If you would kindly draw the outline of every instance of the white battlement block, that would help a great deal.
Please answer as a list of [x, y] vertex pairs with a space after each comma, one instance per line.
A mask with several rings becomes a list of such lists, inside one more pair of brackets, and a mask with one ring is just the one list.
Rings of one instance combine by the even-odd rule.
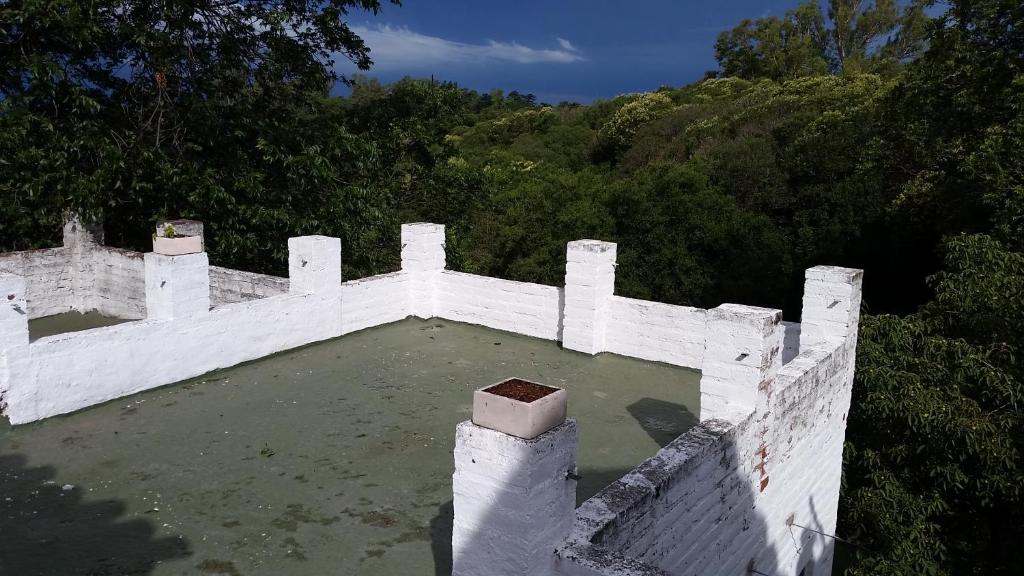
[[568, 243], [565, 285], [562, 340], [563, 347], [589, 354], [596, 354], [605, 350], [606, 308], [614, 292], [617, 244], [595, 240], [579, 240]]
[[856, 336], [859, 322], [863, 270], [828, 266], [818, 266], [806, 270], [802, 309], [800, 340], [800, 348], [805, 349], [809, 346], [828, 341], [839, 341]]
[[185, 317], [208, 313], [210, 308], [209, 289], [209, 265], [207, 253], [200, 253], [170, 256], [156, 253], [145, 253], [145, 270], [147, 319], [168, 319]]
[[339, 238], [316, 235], [293, 237], [288, 239], [289, 257], [289, 289], [291, 293], [305, 294], [320, 293], [340, 289], [342, 281], [341, 262], [341, 243]]
[[555, 558], [554, 550], [570, 532], [574, 518], [576, 482], [571, 475], [576, 470], [577, 430], [575, 420], [570, 420], [533, 439], [527, 440], [465, 422], [457, 426], [453, 485], [454, 513], [453, 542], [453, 576], [542, 576], [552, 574]]
[[439, 271], [444, 269], [446, 265], [445, 246], [445, 226], [440, 224], [426, 223], [412, 223], [401, 225], [401, 255], [402, 269], [408, 271]]
[[784, 329], [781, 323], [782, 312], [778, 310], [731, 304], [724, 304], [716, 308], [708, 310], [705, 351], [700, 384], [701, 402], [701, 420], [720, 419], [737, 423], [758, 408], [760, 397], [770, 395], [775, 376], [781, 366]]
[[445, 242], [445, 225], [429, 223], [402, 224], [401, 231], [401, 258], [402, 270], [410, 275], [410, 297], [411, 313], [417, 317], [426, 319], [437, 315], [437, 295], [440, 276], [446, 265]]

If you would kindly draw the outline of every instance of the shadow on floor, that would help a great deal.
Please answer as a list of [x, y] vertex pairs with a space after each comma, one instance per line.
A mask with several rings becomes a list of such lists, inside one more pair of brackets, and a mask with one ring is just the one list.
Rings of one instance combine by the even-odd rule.
[[52, 467], [29, 467], [24, 456], [17, 454], [0, 454], [0, 574], [31, 576], [116, 576], [150, 574], [158, 562], [192, 555], [187, 540], [171, 537], [156, 538], [154, 525], [144, 519], [125, 519], [125, 504], [116, 500], [83, 502], [83, 488], [62, 485]]
[[699, 420], [686, 406], [679, 404], [652, 398], [643, 398], [626, 407], [628, 412], [641, 426], [650, 437], [662, 448], [666, 446], [679, 436], [698, 424]]
[[438, 507], [438, 513], [431, 521], [430, 525], [431, 547], [435, 569], [434, 576], [452, 576], [452, 541], [454, 510], [453, 501], [450, 500]]

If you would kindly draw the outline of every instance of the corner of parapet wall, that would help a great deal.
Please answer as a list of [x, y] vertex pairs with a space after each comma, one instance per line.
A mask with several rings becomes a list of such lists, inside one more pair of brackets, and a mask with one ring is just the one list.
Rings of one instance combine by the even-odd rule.
[[[646, 569], [677, 573], [738, 573], [765, 568], [770, 573], [797, 573], [808, 565], [817, 575], [831, 572], [832, 548], [824, 535], [835, 533], [845, 428], [853, 379], [862, 271], [821, 266], [807, 271], [803, 316], [806, 326], [782, 322], [779, 311], [727, 304], [707, 312], [708, 348], [705, 353], [702, 384], [702, 422], [579, 507], [571, 535], [559, 550], [559, 574], [642, 575]], [[718, 411], [725, 419], [704, 412], [704, 397], [710, 391], [729, 399]], [[797, 529], [794, 525], [815, 526], [818, 532]], [[705, 553], [710, 550], [734, 551], [727, 555]]]
[[[584, 570], [581, 574], [634, 576], [665, 575], [674, 572], [644, 558], [644, 547], [658, 547], [657, 539], [671, 532], [654, 523], [678, 515], [677, 507], [695, 507], [695, 517], [689, 527], [701, 526], [699, 515], [703, 511], [714, 517], [733, 509], [734, 502], [725, 498], [698, 498], [699, 489], [689, 481], [708, 462], [725, 462], [726, 458], [737, 458], [734, 449], [728, 447], [735, 443], [736, 426], [723, 420], [707, 420], [681, 435], [657, 453], [583, 503], [577, 510], [574, 524], [570, 535], [559, 549], [559, 574], [568, 576]], [[707, 509], [708, 503], [721, 503], [722, 510]], [[715, 482], [705, 486], [709, 492], [721, 489]], [[691, 547], [680, 540], [671, 546]], [[668, 537], [679, 538], [679, 534], [672, 534]]]

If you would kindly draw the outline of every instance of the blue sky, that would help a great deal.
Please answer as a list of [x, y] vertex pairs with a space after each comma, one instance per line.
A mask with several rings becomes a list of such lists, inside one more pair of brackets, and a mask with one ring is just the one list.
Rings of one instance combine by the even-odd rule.
[[[622, 0], [517, 0], [509, 3], [490, 0], [404, 0], [401, 6], [386, 5], [380, 14], [352, 13], [351, 24], [370, 46], [376, 65], [370, 75], [388, 83], [404, 76], [429, 77], [452, 81], [483, 92], [498, 88], [534, 93], [543, 101], [571, 100], [586, 101], [623, 93], [650, 90], [662, 85], [682, 85], [701, 78], [706, 71], [716, 69], [714, 46], [718, 34], [735, 26], [744, 17], [779, 15], [799, 4], [799, 0], [646, 0], [630, 2]], [[339, 70], [345, 74], [352, 69], [339, 62]]]
[[[783, 14], [800, 0], [646, 0], [629, 2], [621, 0], [518, 0], [511, 2], [456, 0], [405, 0], [402, 6], [387, 5], [377, 17], [354, 12], [351, 22], [370, 47], [376, 64], [370, 75], [388, 83], [407, 75], [455, 81], [466, 87], [485, 92], [497, 88], [537, 94], [540, 100], [555, 103], [564, 99], [584, 102], [628, 92], [653, 90], [662, 85], [682, 85], [701, 78], [705, 71], [716, 68], [712, 46], [718, 33], [736, 25], [743, 18]], [[346, 74], [352, 69], [339, 62], [339, 70]]]

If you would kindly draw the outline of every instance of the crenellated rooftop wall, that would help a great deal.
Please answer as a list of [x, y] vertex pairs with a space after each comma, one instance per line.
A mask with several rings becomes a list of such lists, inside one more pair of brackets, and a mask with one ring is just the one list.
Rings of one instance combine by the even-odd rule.
[[[796, 574], [809, 566], [815, 576], [829, 574], [833, 548], [824, 534], [834, 533], [846, 419], [853, 375], [861, 272], [820, 266], [807, 271], [802, 324], [781, 322], [781, 311], [728, 304], [705, 310], [614, 296], [616, 245], [586, 239], [568, 244], [565, 286], [543, 286], [446, 270], [443, 225], [410, 223], [402, 227], [402, 270], [343, 283], [339, 239], [316, 236], [289, 239], [289, 279], [209, 266], [205, 253], [178, 255], [144, 254], [104, 247], [96, 235], [74, 220], [67, 225], [64, 247], [0, 255], [0, 410], [14, 425], [35, 421], [300, 346], [414, 316], [444, 318], [560, 342], [566, 348], [588, 354], [613, 353], [702, 370], [700, 424], [582, 505], [572, 518], [555, 519], [550, 525], [566, 528], [565, 541], [552, 542], [550, 572], [568, 575], [712, 574]], [[28, 341], [28, 319], [74, 310], [95, 311], [135, 321]], [[475, 550], [474, 566], [489, 565], [490, 547], [473, 547], [473, 533], [459, 533], [460, 550]], [[499, 522], [486, 528], [491, 540], [502, 540], [507, 529]], [[556, 498], [570, 498], [572, 493], [559, 486]], [[499, 567], [494, 574], [516, 574]]]

